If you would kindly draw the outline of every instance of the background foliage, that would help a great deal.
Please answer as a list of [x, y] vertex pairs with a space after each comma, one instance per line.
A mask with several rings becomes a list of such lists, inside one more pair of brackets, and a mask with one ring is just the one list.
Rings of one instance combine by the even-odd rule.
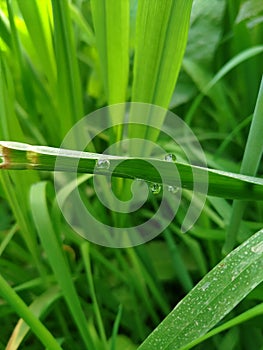
[[[68, 227], [56, 206], [52, 173], [1, 171], [0, 176], [0, 309], [0, 349], [38, 349], [44, 346], [50, 349], [135, 349], [141, 344], [141, 349], [174, 349], [194, 347], [198, 349], [263, 349], [263, 335], [262, 236], [263, 208], [262, 201], [253, 201], [253, 194], [247, 204], [235, 204], [232, 212], [232, 202], [223, 198], [208, 197], [203, 213], [194, 227], [186, 235], [179, 232], [187, 205], [182, 205], [173, 223], [156, 239], [142, 246], [121, 250], [99, 247], [85, 241]], [[170, 109], [183, 118], [197, 135], [205, 151], [209, 166], [218, 169], [262, 177], [262, 122], [249, 134], [258, 146], [258, 152], [247, 144], [251, 121], [262, 120], [263, 110], [262, 103], [254, 114], [256, 100], [263, 99], [259, 89], [262, 72], [263, 44], [262, 2], [255, 0], [244, 1], [202, 0], [189, 1], [155, 0], [78, 0], [72, 1], [60, 0], [0, 0], [0, 126], [0, 139], [59, 147], [66, 133], [81, 117], [107, 104], [129, 101], [151, 102]], [[94, 193], [90, 175], [85, 175], [81, 190], [88, 195], [88, 201], [101, 218], [109, 219]], [[152, 215], [160, 198], [152, 195], [146, 207], [137, 213], [136, 220], [144, 220]], [[121, 130], [116, 129], [107, 137], [97, 138], [95, 146], [97, 152], [102, 152], [109, 141], [121, 140]], [[143, 343], [150, 333], [188, 292], [188, 296], [157, 330]], [[167, 152], [176, 152], [174, 144], [161, 140]], [[208, 288], [222, 266], [224, 271], [218, 283]], [[183, 327], [179, 330], [171, 328], [173, 339], [167, 330], [178, 323]], [[230, 250], [230, 255], [208, 274]], [[248, 167], [244, 157], [246, 144], [247, 159], [253, 164]], [[127, 183], [116, 183], [126, 190]], [[188, 25], [190, 10], [191, 14], [189, 36]], [[234, 245], [245, 244], [233, 251]], [[210, 334], [204, 334], [217, 324]], [[206, 304], [206, 313], [200, 314]], [[182, 61], [187, 38], [187, 47]]]

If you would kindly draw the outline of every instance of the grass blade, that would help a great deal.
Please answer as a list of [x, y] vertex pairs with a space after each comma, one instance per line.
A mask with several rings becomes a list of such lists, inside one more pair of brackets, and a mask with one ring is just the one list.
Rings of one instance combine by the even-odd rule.
[[9, 285], [0, 273], [0, 293], [4, 299], [8, 302], [19, 315], [20, 317], [24, 319], [26, 323], [30, 326], [31, 330], [33, 331], [43, 344], [45, 346], [49, 349], [62, 350], [62, 349], [54, 338], [38, 318], [34, 315], [23, 301]]
[[70, 15], [69, 2], [65, 0], [58, 1], [53, 0], [52, 4], [54, 24], [54, 32], [55, 48], [57, 67], [57, 76], [58, 80], [57, 85], [59, 110], [61, 118], [61, 125], [62, 137], [69, 130], [72, 125], [78, 121], [83, 115], [82, 95], [81, 88], [79, 70], [77, 61], [76, 52]]
[[[45, 0], [39, 1], [23, 1], [19, 0], [18, 5], [27, 26], [28, 31], [38, 56], [38, 62], [42, 66], [42, 70], [46, 73], [46, 79], [50, 80], [50, 83], [54, 86], [55, 81], [56, 77], [56, 71], [55, 60], [52, 42], [52, 36], [50, 22], [51, 7], [49, 2]], [[34, 13], [34, 16], [31, 14]], [[38, 44], [41, 42], [41, 45]]]
[[85, 242], [81, 245], [81, 249], [87, 277], [89, 287], [92, 300], [93, 304], [94, 313], [96, 318], [97, 324], [102, 342], [104, 344], [104, 348], [107, 349], [107, 340], [105, 331], [102, 318], [97, 299], [92, 275], [90, 259], [90, 254], [89, 243]]
[[263, 50], [263, 46], [261, 44], [260, 46], [256, 46], [245, 50], [234, 57], [222, 67], [212, 79], [212, 80], [207, 83], [202, 89], [200, 93], [195, 99], [185, 117], [186, 122], [189, 124], [191, 123], [193, 116], [196, 111], [197, 107], [199, 106], [203, 99], [206, 94], [208, 94], [209, 90], [213, 88], [214, 85], [233, 69], [243, 62], [260, 54], [262, 54]]
[[192, 4], [192, 0], [182, 1], [183, 0], [174, 1], [168, 0], [162, 1], [154, 0], [139, 1], [136, 25], [136, 38], [135, 51], [134, 74], [134, 80], [132, 90], [132, 100], [138, 102], [146, 102], [156, 104], [164, 107], [168, 106], [173, 92], [181, 64], [186, 44], [187, 38]]
[[[249, 175], [255, 175], [257, 171], [263, 152], [263, 141], [261, 136], [263, 132], [263, 125], [262, 121], [263, 109], [263, 75], [261, 84], [251, 125], [245, 150], [241, 166], [240, 172]], [[239, 229], [240, 223], [247, 203], [242, 202], [238, 202], [234, 201], [232, 213], [226, 236], [226, 241], [222, 251], [226, 254], [232, 250], [235, 244], [236, 238]]]
[[[192, 6], [192, 0], [176, 0], [178, 1], [166, 0], [163, 1], [155, 0], [138, 1], [138, 6], [136, 22], [136, 29], [135, 52], [133, 74], [134, 78], [132, 86], [132, 101], [148, 103], [168, 108], [175, 86], [181, 65], [186, 45], [190, 20], [190, 14]], [[129, 127], [129, 136], [132, 138], [143, 138], [155, 141], [159, 132], [156, 130], [137, 130], [139, 128]], [[132, 123], [136, 122], [138, 117], [136, 113], [132, 113], [130, 119]], [[159, 116], [159, 127], [163, 124], [165, 115]], [[144, 120], [146, 125], [150, 125], [146, 121], [154, 116], [149, 113]]]
[[[31, 146], [26, 144], [0, 141], [0, 158], [0, 169], [27, 169], [57, 171], [76, 171], [82, 173], [93, 173], [105, 175], [110, 173], [115, 177], [134, 179], [139, 178], [149, 182], [160, 182], [160, 176], [157, 171], [153, 171], [153, 167], [166, 176], [167, 184], [192, 190], [194, 185], [198, 182], [202, 185], [205, 180], [208, 173], [209, 177], [209, 183], [208, 194], [214, 196], [227, 198], [263, 200], [263, 179], [249, 176], [200, 167], [178, 162], [174, 163], [170, 163], [162, 160], [147, 158], [120, 157], [108, 155], [106, 156], [110, 163], [110, 167], [107, 171], [96, 168], [97, 161], [102, 158], [100, 154], [59, 149], [55, 148], [38, 146]], [[175, 177], [175, 165], [180, 177]], [[193, 171], [194, 169], [195, 179], [193, 179]]]
[[181, 350], [187, 350], [207, 339], [208, 339], [213, 336], [230, 328], [238, 325], [260, 315], [263, 315], [263, 303], [260, 304], [248, 310], [219, 326], [207, 333], [207, 334], [192, 342], [187, 346], [182, 348]]
[[89, 349], [94, 349], [93, 343], [89, 333], [86, 319], [80, 304], [80, 300], [76, 292], [69, 269], [62, 251], [61, 246], [54, 231], [52, 223], [48, 212], [46, 196], [46, 187], [47, 183], [40, 182], [32, 186], [30, 194], [30, 200], [33, 219], [37, 229], [40, 239], [45, 250], [58, 283], [59, 284], [69, 308], [75, 321], [86, 347]]
[[[53, 303], [61, 296], [61, 293], [56, 285], [39, 296], [33, 301], [29, 307], [30, 310], [38, 319], [44, 315], [48, 310]], [[15, 327], [7, 345], [6, 350], [14, 350], [18, 349], [23, 340], [27, 334], [30, 330], [30, 328], [21, 318]]]
[[69, 4], [70, 8], [71, 12], [70, 12], [72, 20], [74, 21], [79, 28], [87, 43], [91, 46], [93, 46], [95, 43], [94, 33], [93, 33], [92, 29], [89, 24], [85, 19], [82, 14], [79, 8], [72, 3]]
[[141, 350], [180, 349], [204, 334], [215, 325], [228, 313], [251, 291], [259, 284], [263, 281], [263, 229], [254, 235], [233, 251], [199, 282], [195, 288], [184, 298], [166, 318], [150, 335], [139, 348]]
[[[107, 0], [109, 1], [92, 0], [91, 5], [94, 27], [95, 27], [96, 43], [100, 59], [101, 72], [103, 80], [108, 103], [110, 104], [124, 102], [126, 101], [129, 70], [129, 1], [125, 0]], [[117, 120], [116, 122], [121, 122]]]
[[[42, 276], [45, 274], [41, 261], [38, 255], [38, 249], [36, 233], [31, 231], [29, 222], [30, 220], [28, 213], [28, 203], [25, 199], [27, 196], [27, 192], [31, 185], [31, 183], [38, 180], [38, 174], [31, 174], [20, 176], [14, 172], [13, 174], [7, 173], [1, 173], [0, 177], [0, 181], [3, 187], [5, 195], [8, 200], [13, 211], [21, 232], [24, 241], [34, 260], [34, 264], [39, 270]], [[0, 112], [1, 116], [0, 121], [0, 133], [1, 137], [6, 139], [13, 138], [20, 140], [24, 139], [23, 133], [16, 117], [14, 109], [14, 95], [15, 93], [11, 73], [4, 57], [0, 57], [0, 100], [4, 102], [0, 104]], [[25, 205], [21, 205], [22, 202]]]

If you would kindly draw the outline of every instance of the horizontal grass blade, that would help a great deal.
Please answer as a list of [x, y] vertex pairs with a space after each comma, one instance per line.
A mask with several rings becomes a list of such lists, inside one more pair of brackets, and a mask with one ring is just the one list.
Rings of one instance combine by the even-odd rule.
[[171, 350], [182, 349], [190, 343], [203, 335], [213, 327], [243, 299], [252, 290], [263, 281], [263, 230], [260, 230], [227, 256], [209, 273], [196, 286], [175, 308], [155, 330], [149, 336], [138, 349], [141, 350]]
[[[192, 190], [194, 185], [199, 183], [201, 189], [209, 175], [209, 182], [208, 195], [232, 199], [244, 199], [263, 200], [263, 179], [249, 176], [200, 167], [179, 162], [173, 163], [151, 158], [143, 158], [121, 157], [107, 155], [107, 158], [110, 163], [109, 169], [100, 169], [96, 167], [98, 160], [106, 156], [101, 154], [68, 150], [41, 146], [33, 146], [21, 143], [0, 141], [0, 169], [9, 169], [22, 170], [28, 169], [37, 170], [60, 171], [86, 173], [93, 173], [105, 175], [111, 174], [115, 177], [134, 179], [138, 178], [150, 182], [160, 182], [160, 176], [158, 172], [165, 174], [166, 184]], [[179, 178], [176, 174], [176, 167], [179, 174]], [[153, 168], [158, 169], [158, 171], [153, 171]], [[195, 176], [193, 179], [193, 172]]]

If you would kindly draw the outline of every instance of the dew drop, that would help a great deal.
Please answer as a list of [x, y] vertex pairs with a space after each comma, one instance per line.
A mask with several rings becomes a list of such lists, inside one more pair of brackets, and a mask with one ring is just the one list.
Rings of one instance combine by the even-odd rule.
[[171, 194], [176, 194], [179, 190], [179, 188], [175, 186], [169, 185], [168, 188], [168, 192], [173, 193]]
[[203, 291], [208, 290], [206, 289], [210, 286], [210, 282], [207, 282], [205, 283], [199, 288]]
[[165, 157], [165, 161], [170, 162], [175, 162], [176, 160], [176, 156], [174, 154], [170, 153], [171, 154], [167, 154]]
[[98, 169], [103, 169], [108, 170], [110, 167], [110, 161], [108, 159], [102, 158], [97, 160], [97, 164], [96, 165]]
[[149, 187], [152, 193], [155, 194], [159, 194], [162, 188], [163, 187], [159, 184], [157, 183], [153, 183], [149, 185]]
[[138, 186], [142, 187], [144, 185], [148, 183], [143, 179], [139, 178], [134, 178], [135, 182], [139, 185]]
[[263, 252], [263, 242], [260, 242], [260, 243], [251, 248], [251, 251], [255, 253], [258, 253], [259, 254]]

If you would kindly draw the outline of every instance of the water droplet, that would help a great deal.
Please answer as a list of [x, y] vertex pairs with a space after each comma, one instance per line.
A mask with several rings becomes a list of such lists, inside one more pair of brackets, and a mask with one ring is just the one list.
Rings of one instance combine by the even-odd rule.
[[165, 161], [170, 162], [175, 162], [176, 160], [176, 156], [174, 154], [170, 153], [171, 154], [167, 154], [165, 157]]
[[204, 291], [210, 286], [210, 282], [207, 282], [201, 286], [200, 288], [203, 292]]
[[110, 167], [110, 162], [109, 160], [105, 158], [102, 158], [97, 160], [97, 164], [96, 165], [98, 169], [103, 169], [108, 170]]
[[156, 183], [151, 183], [153, 184], [149, 184], [151, 185], [149, 186], [152, 193], [155, 194], [159, 194], [162, 188], [162, 186], [160, 184]]
[[169, 185], [168, 188], [168, 192], [173, 193], [171, 194], [176, 194], [179, 190], [179, 188], [175, 186]]
[[257, 254], [263, 253], [263, 242], [260, 242], [260, 243], [251, 248], [251, 251], [255, 253], [259, 253]]

